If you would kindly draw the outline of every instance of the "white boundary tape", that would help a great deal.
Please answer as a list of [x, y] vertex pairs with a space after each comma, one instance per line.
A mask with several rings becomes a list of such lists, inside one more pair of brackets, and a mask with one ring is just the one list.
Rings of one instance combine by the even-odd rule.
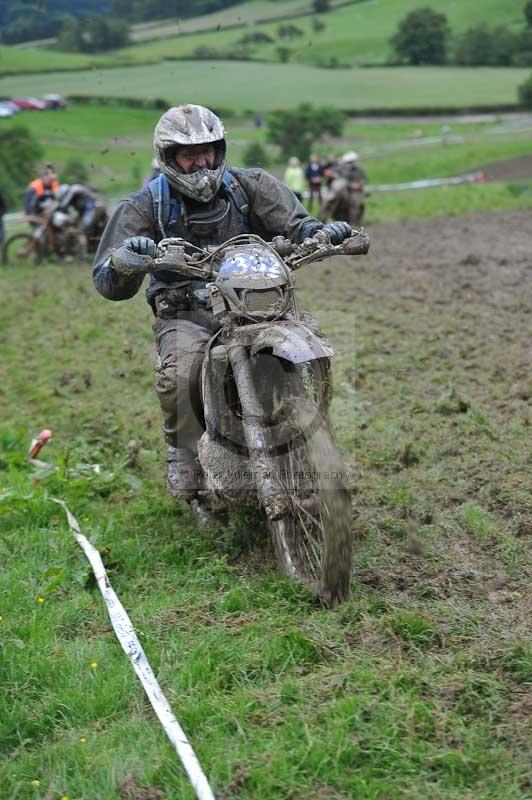
[[216, 800], [196, 756], [184, 732], [173, 713], [152, 670], [130, 620], [125, 610], [111, 585], [99, 553], [81, 532], [78, 522], [63, 500], [52, 498], [54, 502], [62, 506], [66, 514], [70, 530], [83, 550], [90, 563], [107, 608], [114, 631], [123, 649], [130, 661], [168, 737], [174, 746], [192, 785], [198, 800]]
[[456, 185], [464, 183], [485, 183], [485, 173], [479, 170], [478, 172], [466, 174], [461, 176], [444, 178], [425, 179], [409, 182], [393, 184], [367, 185], [366, 188], [369, 192], [390, 191], [398, 191], [412, 189], [420, 189], [441, 186], [447, 186]]

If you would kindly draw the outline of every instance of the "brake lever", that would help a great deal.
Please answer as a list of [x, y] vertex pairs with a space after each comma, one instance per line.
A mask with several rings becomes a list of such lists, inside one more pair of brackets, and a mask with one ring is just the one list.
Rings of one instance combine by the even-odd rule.
[[369, 250], [370, 244], [369, 236], [363, 227], [359, 229], [353, 229], [353, 235], [338, 245], [332, 245], [328, 236], [319, 237], [316, 235], [297, 246], [297, 250], [290, 256], [285, 259], [289, 267], [294, 271], [310, 263], [335, 255], [342, 255], [349, 256], [366, 254]]

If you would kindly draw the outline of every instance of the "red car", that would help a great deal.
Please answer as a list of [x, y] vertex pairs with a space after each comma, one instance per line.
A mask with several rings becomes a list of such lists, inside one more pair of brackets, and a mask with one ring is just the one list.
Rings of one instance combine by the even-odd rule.
[[24, 110], [46, 110], [46, 103], [43, 101], [33, 97], [20, 97], [18, 98], [13, 98], [12, 101], [19, 109]]

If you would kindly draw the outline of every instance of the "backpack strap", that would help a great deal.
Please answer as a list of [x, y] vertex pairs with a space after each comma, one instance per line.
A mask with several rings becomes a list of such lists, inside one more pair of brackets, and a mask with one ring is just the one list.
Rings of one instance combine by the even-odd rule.
[[243, 221], [248, 232], [249, 232], [249, 201], [241, 185], [232, 173], [226, 169], [223, 176], [222, 183], [227, 194]]
[[[169, 181], [162, 172], [158, 177], [149, 182], [148, 187], [151, 196], [153, 217], [158, 227], [160, 238], [166, 238], [166, 227], [180, 218], [183, 212], [182, 205], [178, 199], [171, 196]], [[225, 170], [222, 183], [228, 197], [241, 218], [247, 231], [249, 231], [249, 204], [248, 199], [241, 185], [229, 170]]]
[[181, 204], [179, 200], [171, 196], [169, 183], [165, 175], [162, 172], [160, 175], [149, 182], [148, 187], [151, 197], [153, 218], [158, 227], [160, 238], [166, 238], [166, 227], [171, 223], [176, 221], [182, 214]]

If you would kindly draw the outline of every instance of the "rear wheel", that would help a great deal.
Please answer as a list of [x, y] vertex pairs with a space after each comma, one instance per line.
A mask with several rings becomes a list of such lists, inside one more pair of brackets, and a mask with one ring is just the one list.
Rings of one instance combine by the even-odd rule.
[[347, 485], [347, 477], [339, 449], [327, 419], [311, 402], [298, 399], [290, 419], [291, 434], [282, 454], [276, 458], [275, 471], [289, 512], [279, 519], [268, 521], [280, 568], [283, 573], [307, 586], [325, 605], [332, 607], [348, 598], [352, 565], [353, 542], [351, 526], [351, 501]]
[[18, 263], [23, 264], [32, 264], [36, 266], [40, 264], [43, 256], [42, 249], [39, 242], [32, 234], [26, 233], [17, 233], [7, 238], [2, 248], [2, 264], [5, 266], [12, 266]]

